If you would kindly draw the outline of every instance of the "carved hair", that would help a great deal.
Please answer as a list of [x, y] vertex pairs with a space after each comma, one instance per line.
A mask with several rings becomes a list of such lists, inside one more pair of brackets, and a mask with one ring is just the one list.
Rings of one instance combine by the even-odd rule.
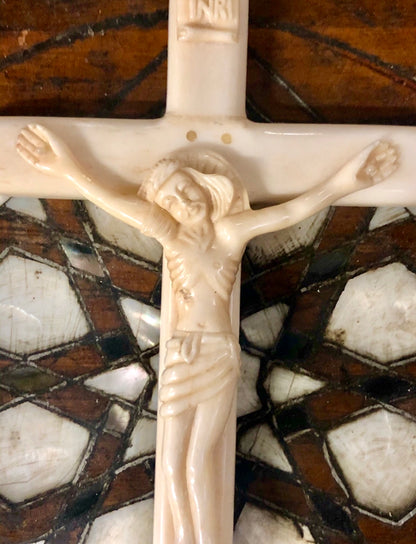
[[212, 208], [211, 219], [214, 222], [223, 217], [249, 208], [248, 196], [238, 175], [228, 162], [221, 156], [211, 152], [203, 152], [187, 152], [177, 153], [169, 158], [162, 159], [153, 167], [138, 191], [138, 196], [149, 201], [154, 201], [157, 193], [162, 185], [175, 173], [179, 171], [187, 173], [204, 191], [210, 198]]

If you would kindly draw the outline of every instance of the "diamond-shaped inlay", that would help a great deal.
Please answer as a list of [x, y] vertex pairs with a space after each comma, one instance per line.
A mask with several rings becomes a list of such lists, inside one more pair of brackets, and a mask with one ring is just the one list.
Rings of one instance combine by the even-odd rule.
[[61, 243], [63, 249], [68, 258], [68, 259], [72, 266], [91, 274], [98, 276], [104, 276], [104, 273], [93, 250], [90, 246], [69, 240], [62, 240]]
[[40, 350], [77, 339], [86, 334], [89, 329], [86, 319], [66, 276], [63, 272], [33, 260], [10, 255], [0, 265], [0, 347], [10, 351], [24, 354]]
[[341, 471], [340, 477], [345, 481], [357, 503], [369, 510], [397, 520], [404, 516], [414, 507], [416, 500], [416, 423], [400, 415], [384, 409], [380, 409], [330, 431], [327, 436], [328, 446], [334, 456]]
[[72, 481], [81, 462], [89, 440], [89, 432], [83, 427], [33, 404], [28, 401], [15, 407], [10, 408], [0, 413], [0, 434], [1, 438], [0, 459], [0, 494], [13, 502], [21, 502], [44, 492]]
[[347, 284], [338, 301], [330, 320], [326, 333], [326, 338], [363, 355], [369, 356], [383, 363], [388, 363], [416, 352], [416, 275], [412, 273], [403, 265], [399, 263], [394, 263], [387, 266], [365, 273], [350, 280]]
[[25, 392], [30, 393], [39, 392], [59, 383], [62, 379], [57, 376], [52, 375], [38, 368], [23, 364], [18, 365], [6, 370], [2, 375], [1, 380], [2, 384], [9, 386], [20, 392]]
[[241, 321], [241, 327], [249, 342], [260, 349], [269, 349], [273, 347], [279, 335], [288, 312], [289, 308], [286, 304], [280, 303], [276, 305], [269, 307], [249, 316]]
[[314, 379], [304, 374], [294, 372], [282, 367], [273, 367], [265, 383], [265, 386], [269, 393], [272, 401], [280, 404], [309, 394], [320, 389], [325, 386], [325, 382]]
[[128, 425], [130, 418], [130, 412], [126, 409], [125, 409], [117, 403], [113, 403], [109, 411], [105, 427], [107, 431], [108, 430], [114, 431], [119, 433], [123, 433], [126, 429]]
[[264, 423], [249, 429], [241, 438], [239, 442], [238, 450], [243, 453], [251, 456], [257, 459], [286, 472], [292, 472], [292, 468], [281, 446], [268, 425]]

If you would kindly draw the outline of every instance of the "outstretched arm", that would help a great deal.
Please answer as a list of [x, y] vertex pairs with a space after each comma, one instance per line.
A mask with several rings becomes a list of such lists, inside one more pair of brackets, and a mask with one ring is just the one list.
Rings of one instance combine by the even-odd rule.
[[263, 234], [283, 229], [293, 225], [325, 208], [348, 194], [367, 188], [385, 179], [397, 168], [398, 155], [395, 147], [386, 141], [378, 141], [369, 146], [346, 164], [331, 178], [297, 197], [285, 203], [257, 210], [249, 210], [226, 218], [226, 228], [234, 234], [244, 244], [254, 237]]
[[154, 237], [162, 242], [173, 235], [177, 225], [171, 216], [157, 205], [142, 199], [138, 197], [136, 192], [124, 193], [111, 188], [88, 176], [68, 146], [56, 135], [41, 125], [33, 124], [26, 127], [20, 132], [17, 142], [16, 149], [24, 160], [43, 173], [65, 178], [75, 185], [83, 196], [107, 212], [144, 233]]

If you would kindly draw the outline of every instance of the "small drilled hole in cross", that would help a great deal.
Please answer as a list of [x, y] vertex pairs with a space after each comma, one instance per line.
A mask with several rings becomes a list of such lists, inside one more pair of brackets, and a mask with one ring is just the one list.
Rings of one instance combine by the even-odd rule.
[[197, 139], [197, 133], [195, 131], [191, 130], [187, 132], [186, 137], [188, 141], [193, 142]]
[[232, 142], [232, 138], [231, 134], [227, 133], [223, 133], [225, 134], [222, 134], [221, 139], [224, 144], [231, 144]]

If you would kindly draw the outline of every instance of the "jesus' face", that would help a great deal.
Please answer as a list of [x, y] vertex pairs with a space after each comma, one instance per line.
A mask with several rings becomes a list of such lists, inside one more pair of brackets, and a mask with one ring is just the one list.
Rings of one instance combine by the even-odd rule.
[[178, 171], [173, 174], [162, 184], [157, 193], [155, 199], [155, 203], [170, 213], [175, 220], [182, 224], [190, 226], [206, 218], [209, 210], [209, 206], [206, 194], [203, 190], [192, 178], [188, 173], [182, 171]]

